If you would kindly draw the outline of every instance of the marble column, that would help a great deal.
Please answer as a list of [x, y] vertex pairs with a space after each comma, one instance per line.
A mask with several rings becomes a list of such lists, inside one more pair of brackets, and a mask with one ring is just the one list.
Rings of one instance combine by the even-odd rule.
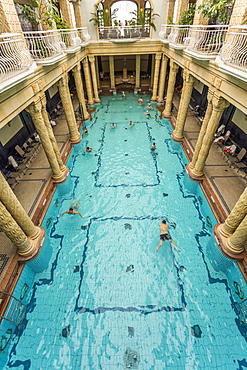
[[166, 103], [164, 113], [163, 111], [163, 116], [169, 118], [167, 117], [171, 117], [172, 113], [172, 104], [174, 92], [174, 89], [176, 81], [176, 77], [179, 66], [173, 61], [170, 61], [170, 70], [168, 84], [166, 99]]
[[86, 87], [87, 92], [88, 104], [90, 105], [94, 104], [93, 94], [92, 89], [90, 73], [89, 68], [87, 57], [82, 60], [84, 72]]
[[[57, 142], [51, 125], [50, 122], [46, 108], [46, 99], [45, 95], [43, 95], [41, 100], [42, 106], [42, 114], [43, 118], [47, 131], [49, 138], [59, 166], [61, 171], [65, 174], [64, 175], [63, 182], [67, 177], [68, 171], [69, 171], [68, 167], [65, 166], [62, 160], [60, 152], [58, 148]], [[58, 181], [61, 182], [61, 181], [62, 180]]]
[[214, 138], [214, 135], [219, 124], [219, 122], [224, 110], [230, 105], [223, 97], [217, 96], [215, 93], [212, 99], [212, 105], [213, 107], [211, 116], [209, 121], [207, 127], [205, 134], [202, 141], [202, 144], [194, 169], [191, 170], [191, 174], [196, 178], [199, 178], [203, 176], [203, 169], [210, 150], [210, 148]]
[[115, 91], [115, 78], [114, 61], [114, 56], [110, 55], [109, 58], [109, 62], [110, 78], [110, 85], [111, 89], [114, 89]]
[[0, 230], [3, 231], [6, 235], [16, 247], [17, 248], [17, 252], [19, 255], [27, 257], [33, 255], [35, 252], [35, 245], [32, 240], [28, 239], [24, 232], [23, 231], [17, 223], [12, 217], [11, 215], [1, 202], [0, 203]]
[[3, 205], [8, 211], [14, 219], [19, 226], [27, 236], [32, 239], [36, 239], [40, 234], [40, 228], [35, 226], [32, 221], [29, 217], [19, 201], [0, 171], [0, 201]]
[[246, 215], [242, 222], [239, 225], [232, 235], [227, 241], [225, 247], [230, 253], [235, 254], [240, 254], [245, 251], [245, 245], [247, 241], [247, 215]]
[[195, 78], [190, 74], [188, 70], [184, 70], [183, 77], [183, 84], [182, 93], [179, 106], [178, 114], [176, 122], [175, 130], [173, 131], [172, 136], [175, 141], [182, 141], [184, 136], [183, 137], [184, 128], [188, 111], [190, 101], [193, 88], [193, 85], [195, 81]]
[[59, 6], [62, 13], [63, 18], [66, 22], [69, 29], [73, 29], [74, 28], [72, 20], [70, 8], [70, 4], [69, 1], [65, 0], [59, 0]]
[[246, 217], [247, 213], [247, 186], [246, 188], [239, 198], [239, 199], [230, 213], [224, 223], [219, 225], [218, 230], [220, 234], [224, 237], [228, 237], [232, 235], [240, 224]]
[[76, 24], [76, 28], [82, 28], [83, 26], [82, 16], [81, 1], [79, 0], [72, 2], [74, 11], [75, 20]]
[[161, 55], [160, 53], [159, 53], [155, 55], [155, 67], [154, 72], [153, 87], [153, 91], [151, 99], [152, 101], [156, 101], [157, 97], [158, 82], [159, 76], [160, 65]]
[[93, 85], [94, 96], [94, 100], [96, 103], [100, 102], [99, 96], [98, 95], [98, 91], [97, 80], [95, 64], [95, 60], [94, 56], [90, 56], [89, 59], [91, 68], [91, 72]]
[[188, 165], [190, 169], [193, 169], [194, 168], [197, 161], [200, 150], [201, 150], [202, 142], [206, 132], [209, 120], [211, 116], [213, 107], [212, 104], [212, 99], [213, 93], [210, 91], [208, 91], [207, 99], [208, 101], [207, 108], [203, 121], [199, 134], [196, 144], [195, 150], [194, 151], [192, 160]]
[[173, 20], [174, 8], [175, 4], [175, 0], [168, 0], [167, 3], [167, 11], [166, 20], [166, 24], [170, 24]]
[[61, 77], [57, 84], [59, 91], [65, 116], [69, 131], [71, 143], [75, 144], [80, 142], [81, 138], [81, 134], [79, 133], [78, 128], [76, 122], [73, 106], [71, 99], [71, 97], [68, 85], [68, 79], [67, 74]]
[[163, 54], [161, 64], [160, 80], [159, 81], [158, 97], [157, 101], [161, 103], [163, 103], [164, 99], [164, 93], [165, 83], [166, 75], [167, 71], [168, 57]]
[[136, 75], [135, 88], [136, 90], [140, 88], [140, 68], [141, 56], [142, 55], [138, 54], [136, 56]]
[[38, 101], [31, 103], [26, 109], [31, 115], [34, 125], [39, 136], [44, 150], [52, 171], [52, 177], [54, 180], [59, 182], [64, 180], [64, 174], [61, 170], [60, 168], [56, 157], [45, 125], [42, 114], [42, 106], [41, 101]]
[[81, 65], [79, 62], [72, 70], [75, 82], [76, 89], [80, 107], [81, 107], [83, 112], [83, 116], [84, 120], [86, 120], [90, 118], [90, 114], [87, 112], [84, 94], [84, 90], [82, 81], [81, 70]]

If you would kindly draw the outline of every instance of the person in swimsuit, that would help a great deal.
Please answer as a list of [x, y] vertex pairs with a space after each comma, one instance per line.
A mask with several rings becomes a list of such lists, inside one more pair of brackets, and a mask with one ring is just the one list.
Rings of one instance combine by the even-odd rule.
[[141, 96], [138, 100], [138, 103], [144, 103], [144, 102]]
[[93, 151], [98, 152], [90, 147], [86, 147], [86, 149], [84, 149], [84, 151], [89, 152]]
[[67, 213], [70, 214], [79, 214], [81, 218], [85, 218], [81, 215], [81, 213], [77, 211], [77, 210], [80, 205], [80, 201], [78, 201], [75, 205], [76, 200], [74, 199], [72, 203], [70, 205], [69, 210], [62, 213], [61, 216], [62, 216]]
[[168, 232], [168, 226], [169, 226], [166, 220], [162, 219], [163, 220], [159, 223], [160, 227], [160, 242], [156, 249], [156, 253], [162, 245], [165, 240], [168, 240], [173, 247], [177, 250], [179, 251], [175, 243], [171, 238], [171, 237]]
[[110, 127], [114, 128], [118, 125], [116, 123], [112, 122], [110, 125]]
[[151, 151], [155, 151], [156, 147], [156, 143], [154, 142], [151, 147]]
[[131, 120], [128, 125], [129, 125], [131, 128], [134, 124]]

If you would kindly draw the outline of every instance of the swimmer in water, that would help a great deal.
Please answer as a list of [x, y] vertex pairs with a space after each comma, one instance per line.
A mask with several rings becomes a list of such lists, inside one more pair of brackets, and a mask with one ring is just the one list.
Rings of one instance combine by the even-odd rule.
[[74, 205], [75, 201], [74, 199], [73, 201], [70, 205], [69, 210], [62, 213], [61, 216], [62, 216], [67, 213], [70, 214], [79, 214], [81, 218], [85, 218], [81, 215], [81, 213], [76, 210], [79, 208], [80, 202], [79, 200], [76, 204], [77, 205]]
[[150, 118], [151, 115], [150, 114], [147, 110], [145, 113], [146, 114], [146, 118]]
[[144, 102], [141, 96], [138, 100], [138, 103], [144, 103]]
[[128, 125], [129, 125], [131, 128], [134, 124], [131, 120]]
[[112, 122], [110, 125], [110, 127], [114, 128], [118, 125], [116, 123]]
[[168, 232], [168, 223], [165, 219], [161, 219], [163, 220], [159, 223], [160, 227], [160, 242], [156, 249], [156, 253], [162, 245], [165, 240], [168, 240], [173, 247], [177, 250], [180, 251], [177, 247], [175, 243], [171, 238], [170, 234]]
[[146, 109], [153, 109], [153, 108], [150, 103], [146, 106]]
[[87, 148], [83, 150], [85, 151], [88, 152], [94, 151], [97, 152], [97, 151], [89, 147], [85, 147]]
[[156, 143], [154, 142], [151, 147], [151, 151], [154, 151], [156, 148]]
[[88, 128], [86, 126], [84, 129], [84, 134], [88, 134]]
[[126, 95], [124, 91], [122, 91], [122, 97], [126, 97]]

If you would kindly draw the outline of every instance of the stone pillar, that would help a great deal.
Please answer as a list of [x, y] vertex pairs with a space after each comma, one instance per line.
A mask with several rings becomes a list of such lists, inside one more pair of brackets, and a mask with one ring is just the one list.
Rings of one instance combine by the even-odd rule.
[[83, 26], [82, 16], [81, 1], [79, 0], [72, 2], [74, 11], [75, 20], [76, 24], [76, 28], [82, 28]]
[[181, 15], [184, 11], [188, 9], [189, 0], [179, 0], [178, 3], [176, 15], [176, 18], [174, 22], [175, 24], [179, 24], [179, 20]]
[[[231, 16], [229, 24], [229, 26], [235, 26], [242, 25], [246, 24], [246, 13], [247, 9], [246, 6], [246, 2], [242, 0], [236, 0], [234, 4], [233, 10]], [[229, 31], [231, 27], [229, 27], [228, 33]]]
[[179, 106], [178, 114], [176, 122], [175, 130], [173, 131], [172, 136], [175, 141], [182, 141], [183, 139], [183, 133], [187, 115], [188, 110], [192, 92], [193, 86], [195, 79], [189, 72], [188, 70], [184, 70], [183, 77], [183, 84], [182, 93]]
[[111, 89], [114, 89], [115, 91], [115, 78], [114, 63], [114, 56], [110, 55], [109, 57], [109, 61], [110, 77], [110, 85]]
[[140, 66], [141, 56], [142, 55], [138, 54], [136, 56], [136, 74], [135, 89], [139, 89], [140, 87]]
[[163, 103], [164, 99], [164, 93], [165, 83], [166, 75], [167, 71], [168, 57], [163, 54], [162, 58], [161, 67], [160, 77], [159, 84], [158, 97], [157, 101], [161, 103]]
[[97, 103], [101, 102], [100, 101], [98, 94], [97, 78], [96, 73], [95, 64], [95, 60], [94, 56], [90, 56], [89, 59], [91, 67], [91, 72], [93, 85], [94, 95], [94, 101]]
[[83, 112], [83, 116], [84, 120], [86, 120], [90, 118], [90, 114], [87, 112], [84, 94], [84, 90], [82, 81], [81, 72], [81, 65], [79, 62], [72, 70], [75, 82], [77, 94], [79, 102], [80, 107], [81, 107]]
[[0, 27], [0, 34], [3, 33], [20, 33], [22, 36], [22, 30], [17, 13], [15, 8], [14, 1], [12, 1], [0, 0], [0, 20], [1, 18]]
[[172, 105], [174, 90], [175, 85], [176, 81], [176, 77], [179, 66], [173, 61], [171, 59], [170, 64], [170, 70], [168, 84], [167, 92], [165, 109], [163, 113], [163, 116], [169, 118], [167, 117], [171, 117], [172, 113]]
[[1, 172], [0, 173], [0, 201], [8, 211], [22, 230], [29, 238], [34, 239], [40, 234], [40, 228], [36, 227], [28, 216], [26, 212], [8, 184]]
[[61, 170], [60, 168], [56, 157], [45, 125], [42, 114], [42, 106], [40, 101], [39, 101], [31, 103], [26, 110], [30, 113], [37, 132], [40, 137], [42, 145], [49, 163], [52, 171], [52, 176], [54, 180], [59, 182], [64, 180], [64, 174]]
[[174, 12], [175, 0], [168, 0], [167, 3], [167, 9], [166, 24], [170, 24], [173, 19]]
[[247, 186], [246, 188], [242, 194], [229, 215], [223, 224], [219, 225], [218, 230], [220, 234], [224, 237], [228, 237], [232, 235], [240, 224], [246, 217], [247, 211]]
[[62, 103], [62, 104], [66, 119], [70, 135], [70, 139], [71, 143], [75, 144], [80, 142], [81, 138], [81, 136], [78, 130], [75, 117], [73, 106], [72, 104], [70, 92], [68, 86], [68, 79], [67, 74], [63, 75], [61, 79], [59, 80], [57, 84]]
[[70, 4], [68, 0], [59, 0], [59, 5], [62, 15], [63, 18], [66, 22], [69, 29], [73, 29], [74, 28], [71, 15], [70, 8]]
[[[208, 25], [208, 21], [209, 19], [204, 17], [201, 12], [200, 13], [197, 9], [195, 12], [194, 20], [193, 21], [193, 25]], [[197, 0], [196, 3], [196, 9], [206, 1], [204, 0]]]
[[93, 94], [92, 92], [91, 79], [90, 74], [87, 57], [82, 60], [84, 72], [86, 87], [87, 92], [88, 104], [90, 105], [94, 104]]
[[201, 149], [203, 139], [205, 135], [209, 120], [211, 116], [213, 107], [212, 104], [212, 98], [213, 94], [209, 89], [207, 97], [208, 103], [207, 108], [203, 121], [199, 135], [197, 141], [195, 149], [192, 160], [188, 165], [190, 169], [193, 169], [194, 168], [198, 158], [199, 153]]
[[160, 63], [161, 55], [160, 53], [155, 55], [155, 65], [154, 74], [153, 87], [153, 91], [151, 99], [152, 101], [156, 101], [157, 97], [157, 93], [158, 83], [159, 75]]
[[230, 253], [237, 254], [241, 254], [244, 250], [245, 252], [245, 247], [244, 247], [247, 240], [247, 214], [240, 224], [229, 239], [228, 239], [226, 244], [225, 247]]
[[45, 124], [50, 141], [51, 142], [54, 153], [61, 171], [64, 173], [63, 179], [61, 180], [60, 178], [59, 182], [60, 182], [64, 181], [67, 177], [69, 169], [64, 164], [62, 160], [60, 152], [58, 148], [57, 142], [52, 129], [48, 115], [46, 108], [46, 98], [44, 94], [41, 99], [41, 101], [42, 107], [41, 107], [43, 119]]
[[203, 169], [207, 158], [209, 153], [210, 148], [214, 138], [214, 135], [219, 124], [219, 122], [224, 110], [230, 105], [224, 98], [220, 97], [215, 94], [212, 99], [212, 103], [213, 107], [211, 116], [207, 126], [206, 132], [204, 137], [202, 143], [201, 149], [198, 155], [198, 158], [194, 169], [190, 170], [193, 176], [199, 178], [203, 176]]
[[23, 231], [14, 219], [13, 219], [8, 211], [0, 201], [0, 230], [4, 232], [6, 235], [16, 247], [17, 249], [17, 253], [22, 256], [28, 257], [35, 253], [35, 245], [32, 240], [28, 239], [24, 232]]

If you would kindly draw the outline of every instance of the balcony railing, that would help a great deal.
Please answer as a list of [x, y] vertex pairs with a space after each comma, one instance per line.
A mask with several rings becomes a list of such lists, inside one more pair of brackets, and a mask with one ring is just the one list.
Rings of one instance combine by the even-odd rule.
[[140, 38], [145, 38], [149, 37], [150, 33], [150, 27], [148, 24], [146, 27], [142, 28], [142, 27], [138, 25], [136, 26], [130, 26], [108, 27], [99, 27], [99, 39], [104, 40], [112, 40], [121, 42], [122, 41], [133, 41]]
[[168, 37], [170, 34], [173, 26], [171, 25], [162, 25], [161, 27], [161, 31], [159, 32], [159, 36], [162, 42], [164, 43], [168, 43], [169, 41], [168, 42]]
[[189, 37], [188, 39], [189, 34], [190, 26], [186, 25], [174, 25], [172, 27], [170, 35], [168, 37], [168, 41], [171, 46], [178, 49], [182, 49], [186, 47], [189, 41]]
[[88, 33], [88, 31], [87, 27], [81, 27], [83, 28], [79, 28], [77, 29], [78, 33], [79, 38], [80, 36], [81, 42], [81, 46], [84, 46], [88, 44], [91, 37], [90, 36]]
[[219, 52], [225, 40], [226, 34], [228, 29], [228, 25], [215, 25], [209, 26], [199, 25], [195, 26], [191, 25], [188, 40], [189, 44], [188, 44], [186, 52], [195, 56], [201, 56], [201, 59], [207, 59], [214, 58]]
[[46, 62], [51, 61], [49, 62], [54, 62], [60, 59], [64, 56], [64, 51], [66, 48], [66, 44], [62, 41], [60, 32], [56, 30], [50, 30], [48, 31], [40, 31], [24, 32], [24, 36], [26, 40], [30, 52], [34, 60], [42, 63], [42, 61]]
[[20, 34], [10, 34], [6, 33], [0, 35], [0, 82], [5, 81], [28, 69], [32, 65], [33, 61], [29, 52], [26, 47], [25, 42], [21, 37]]
[[246, 72], [247, 70], [247, 26], [233, 26], [230, 31], [225, 44], [222, 48], [220, 54], [220, 58], [223, 62], [231, 67], [239, 69]]
[[61, 45], [64, 50], [69, 53], [69, 52], [73, 52], [80, 49], [81, 42], [81, 38], [80, 38], [76, 29], [59, 29], [59, 34], [60, 32], [62, 44]]

